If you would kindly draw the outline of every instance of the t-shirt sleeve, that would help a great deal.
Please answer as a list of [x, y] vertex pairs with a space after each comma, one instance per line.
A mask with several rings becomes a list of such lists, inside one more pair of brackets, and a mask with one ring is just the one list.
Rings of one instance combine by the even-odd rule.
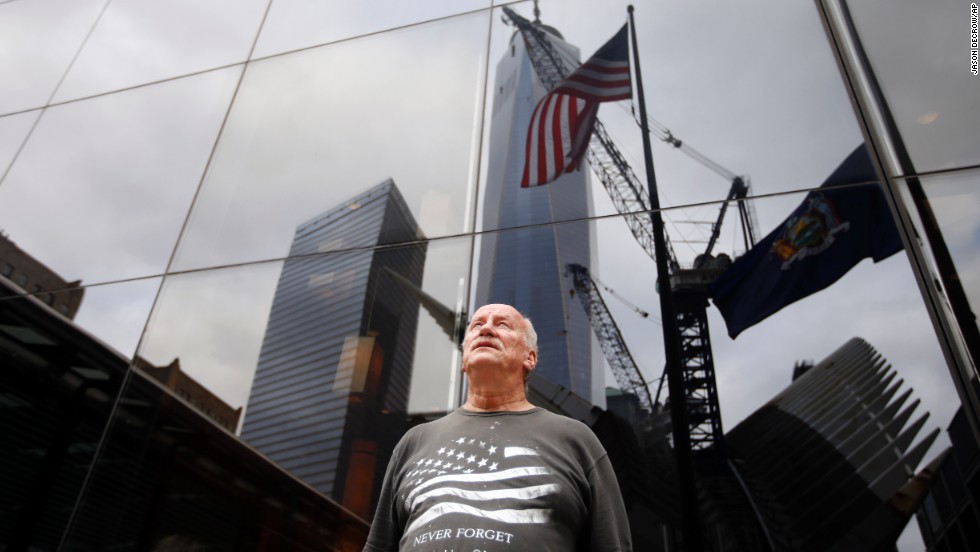
[[587, 476], [591, 492], [589, 543], [589, 550], [608, 552], [632, 552], [632, 547], [629, 523], [619, 485], [611, 464], [607, 455], [603, 455]]
[[395, 474], [402, 461], [405, 443], [403, 439], [395, 449], [387, 467], [375, 514], [363, 552], [398, 552], [399, 543], [404, 527], [397, 510]]

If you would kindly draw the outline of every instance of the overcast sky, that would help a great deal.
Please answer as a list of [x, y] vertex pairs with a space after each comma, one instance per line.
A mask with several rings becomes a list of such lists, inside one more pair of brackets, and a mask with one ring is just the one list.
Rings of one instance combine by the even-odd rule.
[[[496, 65], [514, 32], [485, 2], [352, 2], [345, 4], [276, 0], [267, 11], [265, 1], [110, 2], [98, 0], [16, 1], [0, 6], [0, 72], [9, 75], [0, 100], [0, 227], [20, 246], [69, 280], [105, 284], [88, 289], [77, 322], [126, 355], [132, 355], [156, 300], [140, 354], [161, 365], [179, 356], [184, 369], [234, 406], [245, 404], [275, 287], [297, 225], [392, 177], [429, 239], [424, 289], [449, 306], [468, 294], [470, 237], [443, 238], [472, 231], [482, 177]], [[753, 201], [760, 237], [767, 234], [863, 140], [813, 4], [770, 1], [720, 4], [647, 2], [637, 6], [636, 19], [648, 112], [681, 139], [736, 174], [748, 176], [755, 196], [801, 191]], [[728, 430], [788, 384], [794, 362], [823, 359], [853, 336], [863, 337], [891, 363], [932, 414], [928, 427], [946, 427], [958, 401], [904, 252], [875, 265], [866, 259], [833, 287], [785, 309], [731, 341], [715, 308], [709, 313], [724, 425]], [[920, 171], [978, 164], [977, 110], [967, 94], [962, 42], [935, 30], [965, 14], [959, 5], [872, 21], [875, 4], [864, 2], [854, 11]], [[692, 262], [720, 205], [680, 207], [721, 200], [731, 183], [659, 141], [653, 154], [670, 236], [682, 262]], [[619, 217], [597, 221], [598, 279], [659, 318], [654, 268]], [[978, 201], [970, 174], [926, 179], [969, 292], [978, 298]], [[542, 18], [588, 57], [626, 21], [626, 1], [564, 0], [541, 2]], [[431, 387], [454, 371], [455, 351], [425, 313], [420, 320], [413, 409], [446, 409], [448, 393]], [[659, 377], [664, 363], [660, 327], [609, 295], [605, 298], [648, 382]], [[627, 102], [602, 106], [599, 115], [638, 173], [643, 173], [640, 135]], [[895, 45], [890, 32], [914, 22], [935, 41]], [[742, 253], [732, 210], [716, 252]], [[593, 178], [596, 215], [616, 214], [607, 194]], [[226, 265], [232, 268], [161, 278], [167, 270], [193, 270]], [[530, 2], [513, 7], [531, 19]], [[33, 112], [53, 97], [57, 106]], [[80, 54], [77, 47], [99, 21]]]

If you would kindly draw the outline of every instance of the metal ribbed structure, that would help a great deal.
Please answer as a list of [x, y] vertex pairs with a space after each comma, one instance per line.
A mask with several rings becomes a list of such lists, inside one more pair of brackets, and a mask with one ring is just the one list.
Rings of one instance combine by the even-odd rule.
[[866, 342], [856, 337], [807, 372], [725, 436], [731, 458], [760, 513], [762, 525], [777, 550], [840, 550], [854, 533], [881, 539], [881, 543], [863, 542], [870, 550], [894, 538], [907, 521], [907, 516], [874, 517], [876, 527], [868, 527], [873, 514], [905, 485], [939, 432], [937, 428], [916, 443], [916, 438], [929, 416], [925, 412], [911, 421], [919, 401], [908, 402], [912, 390], [898, 394], [902, 384], [889, 364]]

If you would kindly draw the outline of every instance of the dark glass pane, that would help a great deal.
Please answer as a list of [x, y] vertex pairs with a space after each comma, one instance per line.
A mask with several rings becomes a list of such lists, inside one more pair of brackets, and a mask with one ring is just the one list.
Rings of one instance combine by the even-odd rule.
[[9, 280], [0, 277], [0, 353], [3, 368], [0, 372], [0, 428], [5, 438], [0, 451], [0, 525], [0, 547], [7, 549], [53, 550], [57, 548], [87, 474], [92, 465], [114, 401], [122, 384], [128, 363], [127, 359], [95, 338], [71, 319], [76, 313], [85, 291], [46, 292], [36, 297], [16, 295], [22, 292]]
[[[935, 254], [932, 244], [924, 240], [926, 234], [922, 224], [923, 211], [931, 211], [937, 223], [970, 307], [975, 312], [980, 303], [980, 249], [976, 240], [980, 227], [975, 216], [980, 206], [980, 198], [975, 189], [980, 176], [980, 171], [974, 170], [918, 179], [910, 184], [921, 189], [922, 193], [912, 194], [909, 181], [899, 181], [905, 202], [927, 250]], [[963, 320], [960, 322], [977, 324], [975, 320]]]
[[368, 525], [275, 466], [183, 400], [178, 394], [139, 373], [133, 371], [77, 513], [65, 547], [70, 550], [136, 549], [141, 550], [202, 549], [250, 550], [271, 549], [317, 549], [327, 544], [341, 550], [355, 550], [363, 544]]

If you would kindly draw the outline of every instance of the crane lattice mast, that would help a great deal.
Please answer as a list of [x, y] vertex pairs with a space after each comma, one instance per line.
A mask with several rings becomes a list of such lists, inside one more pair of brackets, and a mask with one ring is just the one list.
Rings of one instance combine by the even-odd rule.
[[565, 273], [572, 278], [573, 286], [586, 313], [609, 365], [622, 391], [633, 394], [638, 398], [641, 408], [648, 414], [654, 414], [655, 408], [647, 384], [630, 353], [615, 321], [609, 311], [594, 281], [585, 267], [578, 264], [567, 264]]

